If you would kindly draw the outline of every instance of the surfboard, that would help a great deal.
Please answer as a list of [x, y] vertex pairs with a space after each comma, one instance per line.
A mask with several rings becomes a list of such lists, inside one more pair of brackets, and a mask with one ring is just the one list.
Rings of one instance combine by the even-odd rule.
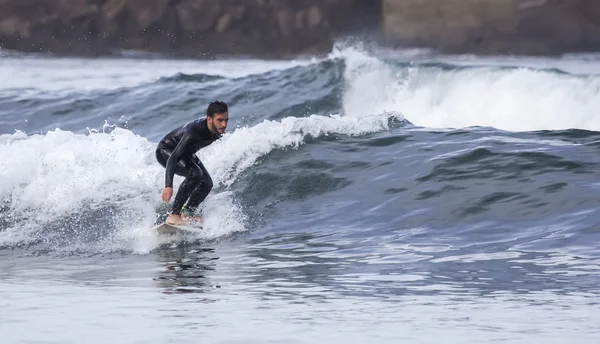
[[172, 225], [165, 222], [156, 226], [154, 229], [158, 234], [163, 235], [180, 235], [191, 234], [197, 232], [198, 228], [182, 225]]

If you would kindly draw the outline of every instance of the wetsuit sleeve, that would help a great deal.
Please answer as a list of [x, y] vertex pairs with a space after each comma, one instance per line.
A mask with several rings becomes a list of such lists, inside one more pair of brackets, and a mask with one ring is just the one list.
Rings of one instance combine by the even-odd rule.
[[182, 158], [187, 149], [193, 142], [193, 135], [188, 131], [186, 131], [176, 147], [173, 151], [166, 163], [165, 182], [165, 187], [173, 187], [173, 181], [175, 173], [175, 169], [177, 164]]

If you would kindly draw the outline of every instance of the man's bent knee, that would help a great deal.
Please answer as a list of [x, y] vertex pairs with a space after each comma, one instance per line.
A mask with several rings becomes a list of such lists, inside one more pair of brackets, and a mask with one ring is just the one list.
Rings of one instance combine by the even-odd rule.
[[203, 182], [204, 180], [204, 173], [199, 169], [192, 169], [189, 174], [188, 177], [189, 178], [195, 182], [195, 184], [199, 184]]

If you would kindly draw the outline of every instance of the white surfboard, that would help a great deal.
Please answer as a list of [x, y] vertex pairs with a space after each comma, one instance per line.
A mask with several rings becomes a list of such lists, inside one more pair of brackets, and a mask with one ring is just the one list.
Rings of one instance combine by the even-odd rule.
[[179, 235], [192, 234], [198, 231], [198, 228], [182, 225], [174, 225], [163, 223], [153, 228], [157, 233], [161, 235]]

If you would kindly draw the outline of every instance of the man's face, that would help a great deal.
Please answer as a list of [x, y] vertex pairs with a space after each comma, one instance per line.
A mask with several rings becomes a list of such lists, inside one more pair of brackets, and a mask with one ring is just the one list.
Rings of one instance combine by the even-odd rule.
[[226, 112], [224, 113], [218, 113], [213, 115], [212, 117], [210, 116], [207, 117], [208, 126], [211, 131], [219, 134], [223, 134], [225, 131], [227, 126], [228, 120], [228, 113]]

